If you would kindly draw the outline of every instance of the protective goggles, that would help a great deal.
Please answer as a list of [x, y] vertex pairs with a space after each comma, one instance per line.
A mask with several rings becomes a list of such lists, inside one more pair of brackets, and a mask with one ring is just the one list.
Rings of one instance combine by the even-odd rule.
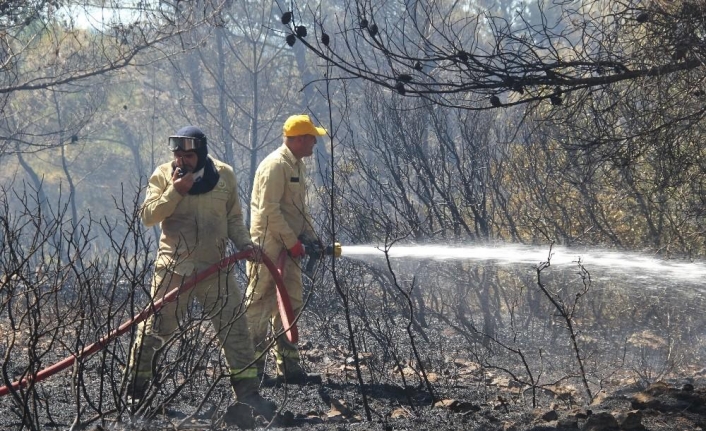
[[205, 145], [205, 141], [201, 139], [197, 138], [180, 136], [171, 136], [169, 138], [168, 145], [170, 150], [175, 151], [179, 150], [186, 151], [196, 150], [201, 148]]

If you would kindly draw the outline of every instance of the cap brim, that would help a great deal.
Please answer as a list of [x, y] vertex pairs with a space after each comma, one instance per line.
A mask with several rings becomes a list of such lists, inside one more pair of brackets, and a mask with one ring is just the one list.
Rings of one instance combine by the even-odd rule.
[[319, 127], [315, 127], [315, 129], [317, 133], [318, 136], [323, 136], [327, 134], [327, 133], [326, 129]]

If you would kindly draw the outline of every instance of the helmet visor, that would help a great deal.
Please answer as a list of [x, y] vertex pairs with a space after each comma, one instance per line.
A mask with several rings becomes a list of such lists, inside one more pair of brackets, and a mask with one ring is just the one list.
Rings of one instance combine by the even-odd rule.
[[169, 136], [168, 146], [171, 151], [175, 151], [179, 150], [186, 151], [196, 150], [202, 148], [204, 145], [204, 141], [198, 138], [179, 136]]

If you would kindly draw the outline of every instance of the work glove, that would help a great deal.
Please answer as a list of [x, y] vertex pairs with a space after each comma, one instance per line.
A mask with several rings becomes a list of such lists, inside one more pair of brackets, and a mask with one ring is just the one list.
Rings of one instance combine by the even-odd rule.
[[306, 253], [303, 243], [299, 240], [298, 240], [296, 244], [290, 248], [289, 249], [289, 254], [292, 258], [296, 258], [303, 257]]
[[246, 259], [249, 261], [253, 263], [261, 263], [262, 261], [263, 250], [262, 249], [258, 244], [250, 244], [246, 246], [245, 246], [243, 250], [243, 251], [248, 250], [252, 250], [251, 255]]
[[310, 237], [303, 235], [301, 235], [297, 238], [304, 244], [305, 248], [309, 249], [310, 255], [312, 251], [314, 254], [321, 254], [325, 247], [322, 242], [318, 237]]

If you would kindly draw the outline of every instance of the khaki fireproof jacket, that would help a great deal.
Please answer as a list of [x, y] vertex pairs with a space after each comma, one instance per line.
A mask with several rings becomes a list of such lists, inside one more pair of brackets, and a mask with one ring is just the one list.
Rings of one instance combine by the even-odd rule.
[[209, 192], [197, 195], [181, 196], [174, 187], [171, 180], [173, 169], [171, 161], [159, 166], [151, 176], [146, 198], [141, 210], [142, 221], [148, 227], [161, 223], [161, 234], [156, 264], [156, 268], [168, 268], [181, 275], [188, 275], [195, 271], [199, 272], [218, 262], [228, 255], [226, 247], [230, 238], [239, 250], [251, 243], [249, 232], [245, 227], [239, 198], [237, 181], [232, 168], [224, 163], [212, 158], [220, 177], [216, 186]]
[[288, 249], [295, 245], [300, 234], [312, 239], [315, 237], [306, 203], [306, 189], [307, 183], [306, 168], [302, 161], [296, 159], [287, 146], [283, 144], [264, 159], [259, 165], [255, 175], [251, 203], [251, 234], [253, 242], [261, 244], [269, 254], [278, 253], [275, 249], [284, 247]]

